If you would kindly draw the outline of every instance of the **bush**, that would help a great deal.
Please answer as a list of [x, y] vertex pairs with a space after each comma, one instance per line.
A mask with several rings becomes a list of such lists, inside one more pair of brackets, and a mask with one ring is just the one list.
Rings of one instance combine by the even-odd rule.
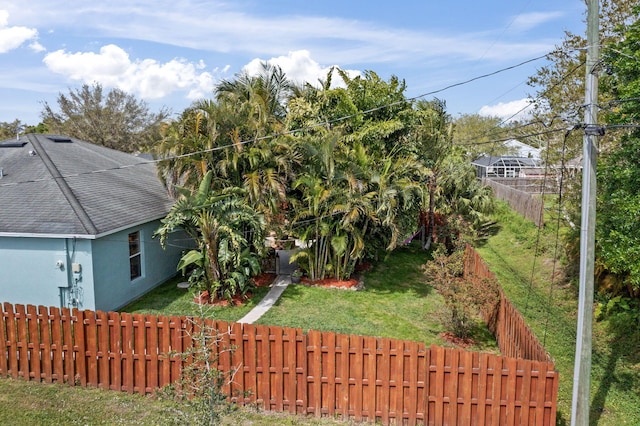
[[435, 250], [433, 260], [424, 265], [423, 269], [437, 291], [443, 296], [447, 312], [446, 325], [456, 337], [463, 339], [468, 338], [476, 323], [476, 318], [480, 309], [496, 303], [499, 299], [497, 283], [493, 280], [470, 276], [464, 277], [464, 250], [456, 250], [451, 255], [447, 255], [444, 247], [440, 246]]

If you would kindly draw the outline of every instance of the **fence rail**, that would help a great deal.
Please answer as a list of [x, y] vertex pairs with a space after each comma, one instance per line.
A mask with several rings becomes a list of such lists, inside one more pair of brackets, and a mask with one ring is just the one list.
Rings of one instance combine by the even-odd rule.
[[[497, 355], [424, 345], [417, 342], [314, 331], [304, 332], [300, 329], [204, 320], [206, 325], [219, 331], [222, 342], [218, 345], [219, 357], [217, 367], [222, 371], [236, 371], [232, 381], [222, 390], [239, 404], [257, 403], [265, 409], [315, 416], [327, 416], [387, 424], [450, 424], [555, 425], [558, 376], [552, 363], [503, 357]], [[194, 321], [190, 318], [107, 312], [98, 312], [6, 304], [2, 308], [0, 327], [0, 375], [37, 381], [63, 383], [145, 394], [175, 381], [180, 375], [184, 360], [175, 353], [184, 352], [192, 343], [189, 336]]]
[[508, 186], [517, 190], [533, 194], [557, 194], [559, 191], [559, 186], [557, 180], [553, 177], [544, 178], [544, 176], [538, 177], [525, 177], [503, 178], [499, 177], [483, 178], [483, 180], [489, 180]]

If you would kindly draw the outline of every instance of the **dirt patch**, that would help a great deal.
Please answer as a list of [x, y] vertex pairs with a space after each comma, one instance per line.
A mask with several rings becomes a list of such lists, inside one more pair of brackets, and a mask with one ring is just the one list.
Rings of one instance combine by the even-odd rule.
[[271, 285], [273, 283], [277, 276], [277, 274], [273, 273], [262, 273], [252, 278], [254, 282], [257, 287], [267, 287]]
[[449, 332], [444, 332], [440, 334], [441, 338], [447, 342], [458, 347], [464, 348], [468, 348], [474, 346], [475, 342], [473, 338], [462, 338], [456, 337], [453, 333]]
[[205, 304], [215, 306], [239, 306], [244, 304], [248, 300], [252, 297], [252, 293], [248, 292], [243, 295], [235, 295], [231, 300], [225, 299], [217, 299], [211, 300], [208, 291], [202, 292], [194, 298], [194, 303], [201, 304]]
[[317, 286], [330, 288], [351, 289], [357, 289], [361, 288], [361, 284], [359, 280], [354, 278], [349, 280], [338, 280], [334, 278], [330, 278], [319, 280], [311, 280], [306, 277], [302, 277], [301, 282], [306, 285]]

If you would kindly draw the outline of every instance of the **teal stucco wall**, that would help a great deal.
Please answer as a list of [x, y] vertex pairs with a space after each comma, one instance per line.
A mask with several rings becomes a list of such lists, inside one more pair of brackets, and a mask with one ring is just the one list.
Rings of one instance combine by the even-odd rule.
[[[14, 304], [77, 307], [84, 309], [94, 309], [94, 302], [91, 263], [91, 244], [89, 240], [60, 238], [4, 237], [0, 238], [0, 301]], [[72, 263], [88, 265], [81, 277], [72, 272]], [[74, 287], [74, 283], [76, 288], [75, 306], [73, 306], [69, 289]]]
[[[96, 310], [115, 310], [136, 299], [150, 290], [176, 275], [176, 269], [185, 241], [174, 237], [170, 239], [166, 249], [162, 249], [158, 238], [153, 238], [153, 234], [161, 224], [157, 221], [149, 223], [101, 238], [93, 242], [93, 262], [95, 297]], [[132, 281], [130, 277], [129, 249], [128, 234], [139, 230], [141, 239], [142, 265], [142, 276]]]
[[[93, 240], [75, 238], [0, 237], [0, 302], [75, 308], [106, 311], [115, 310], [134, 300], [176, 274], [176, 267], [183, 249], [190, 246], [183, 233], [176, 234], [169, 239], [166, 250], [162, 249], [158, 238], [151, 238], [160, 225], [159, 220]], [[142, 276], [132, 281], [130, 275], [128, 234], [140, 230], [142, 253]]]

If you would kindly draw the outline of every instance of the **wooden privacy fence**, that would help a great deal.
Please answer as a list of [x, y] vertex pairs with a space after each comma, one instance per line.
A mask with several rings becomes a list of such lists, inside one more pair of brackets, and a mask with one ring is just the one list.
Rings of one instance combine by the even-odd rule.
[[[499, 287], [499, 302], [494, 310], [483, 312], [484, 320], [490, 330], [495, 337], [501, 352], [504, 356], [532, 360], [551, 362], [551, 357], [531, 330], [520, 313], [505, 295], [501, 287]], [[466, 246], [464, 273], [466, 277], [471, 275], [481, 278], [497, 279], [494, 275], [482, 258], [470, 245]]]
[[491, 187], [495, 197], [501, 200], [507, 201], [512, 209], [516, 211], [524, 217], [534, 222], [539, 227], [543, 226], [543, 214], [544, 204], [543, 199], [534, 196], [528, 193], [511, 187], [498, 182], [492, 179], [483, 178], [482, 183]]
[[[552, 363], [503, 357], [495, 355], [433, 346], [429, 348], [417, 342], [312, 331], [305, 333], [300, 329], [221, 322], [205, 319], [205, 325], [219, 331], [221, 339], [217, 368], [222, 371], [236, 371], [232, 381], [222, 390], [239, 404], [256, 403], [265, 409], [306, 415], [339, 417], [386, 424], [450, 424], [555, 425], [558, 376]], [[190, 318], [86, 311], [5, 304], [2, 311], [0, 326], [0, 375], [28, 380], [62, 383], [147, 394], [178, 379], [183, 364], [182, 357], [170, 353], [185, 351], [192, 343], [189, 332], [194, 322]]]
[[523, 177], [503, 178], [499, 177], [483, 178], [484, 179], [499, 183], [508, 186], [517, 190], [533, 194], [553, 194], [558, 193], [559, 189], [558, 183], [555, 177], [551, 176], [545, 177], [541, 176], [539, 177]]

